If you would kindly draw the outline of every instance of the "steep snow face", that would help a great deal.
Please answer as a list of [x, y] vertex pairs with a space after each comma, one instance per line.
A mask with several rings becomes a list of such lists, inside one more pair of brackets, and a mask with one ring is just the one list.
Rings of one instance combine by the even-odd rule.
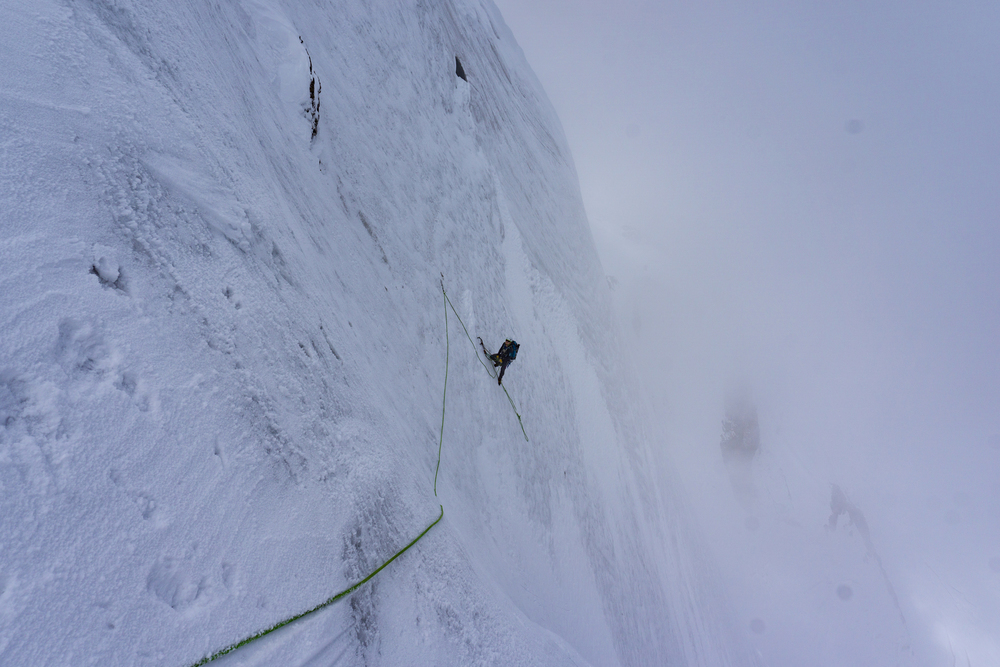
[[[159, 2], [6, 2], [0, 12], [0, 191], [3, 233], [0, 242], [0, 663], [6, 664], [184, 665], [318, 603], [369, 573], [427, 526], [443, 504], [446, 517], [420, 543], [347, 600], [223, 658], [232, 664], [754, 664], [733, 641], [676, 506], [648, 455], [645, 430], [612, 329], [607, 296], [560, 125], [496, 9], [487, 2]], [[447, 351], [441, 280], [471, 333], [495, 348], [507, 336], [522, 344], [504, 380], [523, 417], [527, 443], [503, 392], [484, 372], [453, 316], [439, 498], [432, 495]]]

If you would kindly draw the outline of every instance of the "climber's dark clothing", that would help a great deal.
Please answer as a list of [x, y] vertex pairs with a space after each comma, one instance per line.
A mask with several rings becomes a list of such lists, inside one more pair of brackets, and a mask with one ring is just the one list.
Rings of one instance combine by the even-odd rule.
[[480, 337], [480, 342], [484, 352], [493, 363], [494, 367], [500, 367], [500, 371], [498, 375], [498, 385], [502, 383], [502, 378], [506, 368], [516, 357], [519, 347], [519, 343], [507, 338], [500, 348], [497, 354], [489, 354], [486, 349]]

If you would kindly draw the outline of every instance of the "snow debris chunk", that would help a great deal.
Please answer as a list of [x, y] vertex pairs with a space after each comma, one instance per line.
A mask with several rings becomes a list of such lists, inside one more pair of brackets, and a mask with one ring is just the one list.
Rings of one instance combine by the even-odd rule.
[[114, 250], [106, 246], [95, 244], [93, 250], [92, 272], [96, 274], [102, 283], [109, 286], [117, 286], [119, 280], [121, 276], [121, 266], [117, 258]]

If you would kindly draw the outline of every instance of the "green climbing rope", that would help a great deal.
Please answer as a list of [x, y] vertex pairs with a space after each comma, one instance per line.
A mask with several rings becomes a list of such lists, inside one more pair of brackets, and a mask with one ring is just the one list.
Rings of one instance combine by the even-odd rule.
[[240, 648], [304, 617], [335, 603], [356, 590], [366, 583], [393, 561], [408, 550], [429, 532], [443, 517], [443, 506], [440, 506], [440, 515], [424, 531], [384, 563], [367, 576], [350, 587], [336, 594], [325, 601], [310, 609], [297, 615], [275, 624], [255, 634], [212, 654], [193, 664], [192, 667], [199, 667]]
[[[279, 622], [255, 634], [205, 657], [190, 667], [199, 667], [230, 653], [279, 629], [337, 602], [358, 589], [418, 542], [443, 518], [443, 505], [439, 505], [440, 509], [439, 517], [424, 529], [418, 536], [363, 579], [312, 608], [297, 615]], [[446, 364], [442, 406], [442, 416], [437, 463], [434, 480], [434, 493], [437, 498], [436, 485], [440, 467], [443, 439], [447, 385], [450, 357], [450, 337], [448, 331], [448, 307], [450, 306], [463, 328], [475, 351], [477, 358], [493, 379], [497, 377], [490, 367], [483, 362], [467, 329], [450, 300], [444, 288], [443, 275], [441, 286], [445, 304], [446, 358]], [[528, 441], [521, 418], [513, 401], [505, 387], [502, 387], [519, 422], [526, 441]]]
[[[440, 431], [438, 457], [434, 480], [434, 492], [436, 498], [437, 496], [436, 485], [440, 467], [443, 439], [443, 432], [445, 420], [445, 410], [450, 353], [450, 340], [448, 328], [448, 321], [447, 308], [446, 304], [444, 308], [445, 320], [446, 344], [446, 366], [443, 395], [442, 400], [442, 412], [441, 427]], [[444, 295], [445, 302], [447, 303], [447, 295], [444, 290], [442, 277], [442, 291]]]
[[[451, 308], [457, 318], [462, 325], [467, 337], [472, 345], [477, 358], [486, 370], [492, 379], [496, 379], [497, 375], [493, 371], [482, 359], [479, 355], [479, 351], [460, 316], [448, 297], [442, 281], [442, 290], [446, 302]], [[529, 441], [524, 428], [522, 418], [515, 404], [505, 386], [501, 384], [501, 388], [503, 389], [514, 412], [517, 418], [526, 442]], [[447, 307], [445, 310], [446, 326], [447, 328]], [[442, 439], [443, 437], [443, 416], [442, 418]], [[446, 362], [446, 382], [447, 380], [447, 360]], [[440, 446], [439, 448], [439, 463], [440, 461]]]
[[[461, 318], [452, 304], [445, 290], [442, 281], [442, 290], [446, 302], [451, 308], [460, 322], [467, 337], [476, 352], [476, 358], [486, 370], [489, 375], [495, 380], [497, 376], [493, 369], [489, 366], [479, 357], [478, 348], [475, 347], [475, 344]], [[447, 326], [447, 307], [445, 310], [446, 324]]]

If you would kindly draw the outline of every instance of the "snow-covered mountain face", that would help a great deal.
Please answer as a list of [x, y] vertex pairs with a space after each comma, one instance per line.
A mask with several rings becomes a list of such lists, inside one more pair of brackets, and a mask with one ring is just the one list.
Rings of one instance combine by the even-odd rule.
[[[754, 664], [732, 639], [676, 506], [648, 454], [643, 416], [613, 331], [607, 287], [590, 237], [569, 152], [557, 119], [498, 12], [489, 1], [367, 3], [54, 1], [4, 3], [2, 10], [0, 96], [3, 293], [0, 304], [0, 661], [5, 665], [185, 665], [318, 603], [371, 572], [445, 511], [444, 520], [411, 550], [348, 599], [219, 660], [233, 664]], [[448, 386], [438, 498], [433, 493], [447, 348], [441, 278], [469, 331], [495, 349], [508, 336], [522, 346], [504, 381], [523, 418], [527, 442], [507, 399], [475, 358], [474, 348], [451, 317]]]

